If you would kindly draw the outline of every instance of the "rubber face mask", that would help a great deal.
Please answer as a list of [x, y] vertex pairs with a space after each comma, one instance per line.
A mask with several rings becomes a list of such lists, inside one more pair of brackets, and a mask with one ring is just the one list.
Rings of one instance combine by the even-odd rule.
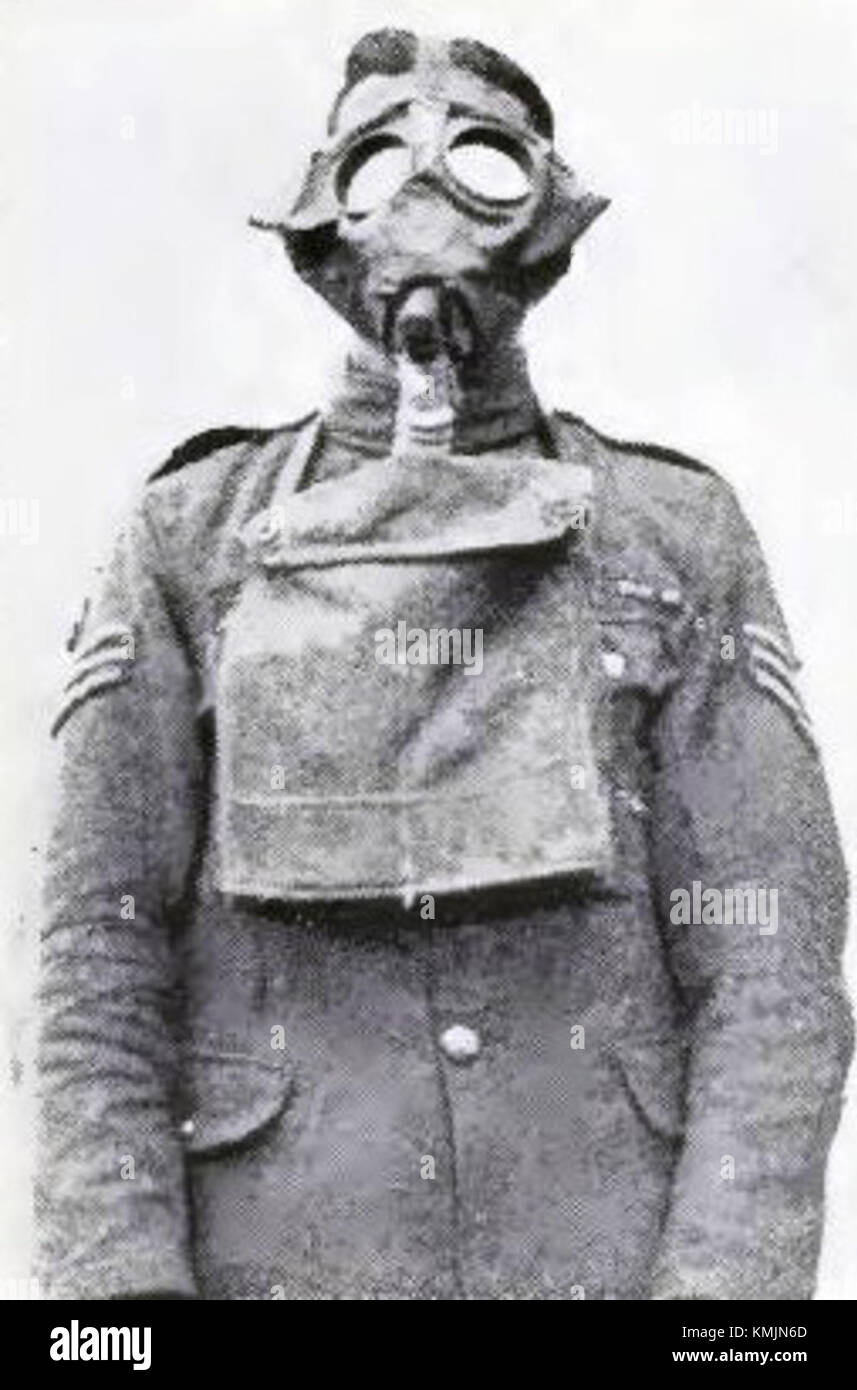
[[253, 219], [255, 225], [280, 231], [297, 272], [368, 340], [388, 353], [426, 362], [441, 353], [460, 366], [492, 344], [515, 333], [529, 305], [539, 299], [567, 269], [573, 243], [608, 203], [585, 192], [534, 125], [522, 101], [465, 69], [451, 65], [443, 46], [425, 52], [412, 71], [393, 77], [372, 74], [345, 96], [330, 143], [315, 154], [292, 211]]

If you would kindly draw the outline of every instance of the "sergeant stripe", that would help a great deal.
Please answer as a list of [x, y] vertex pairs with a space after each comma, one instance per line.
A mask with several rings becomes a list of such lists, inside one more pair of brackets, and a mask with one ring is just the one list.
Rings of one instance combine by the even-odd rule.
[[750, 648], [749, 657], [751, 667], [763, 667], [774, 675], [789, 689], [796, 700], [802, 707], [802, 700], [798, 691], [795, 686], [792, 673], [793, 669], [777, 654], [754, 643]]
[[744, 624], [742, 629], [745, 636], [753, 643], [757, 643], [771, 650], [781, 658], [791, 670], [798, 670], [801, 664], [797, 659], [786, 641], [772, 630], [760, 624], [749, 622]]
[[92, 695], [120, 684], [127, 680], [131, 674], [128, 662], [114, 663], [98, 671], [87, 673], [83, 680], [73, 688], [62, 702], [50, 729], [51, 736], [56, 737], [72, 713], [88, 698]]
[[133, 642], [133, 630], [125, 624], [112, 623], [103, 625], [91, 634], [87, 643], [76, 655], [75, 662], [81, 662], [87, 657], [107, 647], [127, 646], [129, 641]]
[[802, 704], [790, 686], [786, 686], [779, 678], [758, 665], [753, 672], [753, 677], [757, 685], [772, 694], [790, 713], [801, 731], [810, 742], [814, 743], [814, 734], [807, 714]]
[[128, 664], [128, 658], [121, 653], [116, 653], [112, 649], [99, 655], [97, 654], [81, 664], [80, 668], [75, 671], [66, 683], [64, 689], [68, 691], [85, 680], [89, 676], [95, 672], [109, 666], [115, 666], [121, 663]]

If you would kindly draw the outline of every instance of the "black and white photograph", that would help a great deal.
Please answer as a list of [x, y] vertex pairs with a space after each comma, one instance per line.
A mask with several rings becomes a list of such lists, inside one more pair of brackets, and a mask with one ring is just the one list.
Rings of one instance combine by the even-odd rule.
[[855, 480], [857, 10], [849, 0], [573, 0], [568, 5], [408, 0], [0, 0], [0, 545], [3, 676], [0, 698], [0, 1300], [55, 1303], [49, 1362], [118, 1359], [163, 1372], [145, 1310], [85, 1310], [95, 1302], [540, 1301], [713, 1304], [679, 1314], [662, 1360], [703, 1359], [814, 1362], [801, 1305], [857, 1299], [857, 1146], [849, 883], [857, 844], [857, 484]]

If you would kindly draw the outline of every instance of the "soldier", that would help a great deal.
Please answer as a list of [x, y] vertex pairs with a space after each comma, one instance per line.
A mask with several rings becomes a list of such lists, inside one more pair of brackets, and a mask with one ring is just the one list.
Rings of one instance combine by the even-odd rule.
[[517, 335], [527, 308], [566, 271], [573, 243], [606, 204], [584, 191], [554, 151], [552, 111], [535, 83], [507, 58], [468, 39], [439, 44], [387, 29], [359, 41], [297, 204], [256, 220], [282, 237], [298, 273], [356, 328], [356, 344], [328, 410], [279, 429], [221, 429], [189, 441], [150, 481], [118, 543], [103, 589], [74, 640], [74, 665], [56, 722], [63, 764], [43, 937], [39, 1214], [41, 1275], [56, 1297], [780, 1299], [811, 1296], [821, 1225], [824, 1169], [852, 1039], [838, 968], [847, 889], [812, 729], [795, 682], [796, 660], [755, 539], [728, 487], [711, 469], [668, 451], [610, 441], [573, 416], [540, 410]]

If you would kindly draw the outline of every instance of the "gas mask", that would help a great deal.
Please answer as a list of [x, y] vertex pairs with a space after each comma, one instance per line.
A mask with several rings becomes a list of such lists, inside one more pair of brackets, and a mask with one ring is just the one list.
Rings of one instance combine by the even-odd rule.
[[[293, 442], [268, 505], [243, 530], [244, 569], [240, 592], [222, 625], [217, 676], [219, 886], [226, 894], [273, 900], [400, 897], [408, 905], [421, 891], [452, 893], [569, 874], [583, 881], [612, 864], [609, 812], [593, 731], [599, 697], [596, 628], [588, 596], [592, 569], [586, 541], [594, 479], [582, 461], [452, 449], [456, 404], [489, 361], [500, 365], [526, 311], [567, 268], [572, 243], [606, 204], [581, 192], [539, 128], [550, 124], [503, 87], [450, 63], [448, 50], [421, 47], [408, 70], [360, 77], [337, 102], [332, 142], [315, 156], [293, 210], [258, 222], [280, 232], [299, 274], [398, 368], [399, 402], [392, 450], [342, 475], [306, 481], [324, 439], [325, 421], [317, 416]], [[479, 655], [479, 672], [464, 663], [465, 644]]]
[[280, 232], [298, 274], [366, 339], [397, 362], [404, 406], [411, 405], [409, 443], [449, 445], [456, 392], [486, 356], [514, 337], [526, 312], [568, 268], [573, 243], [608, 204], [583, 190], [516, 96], [450, 61], [449, 45], [421, 43], [413, 70], [393, 76], [372, 74], [347, 94], [328, 144], [314, 154], [294, 207], [252, 219], [254, 225]]

